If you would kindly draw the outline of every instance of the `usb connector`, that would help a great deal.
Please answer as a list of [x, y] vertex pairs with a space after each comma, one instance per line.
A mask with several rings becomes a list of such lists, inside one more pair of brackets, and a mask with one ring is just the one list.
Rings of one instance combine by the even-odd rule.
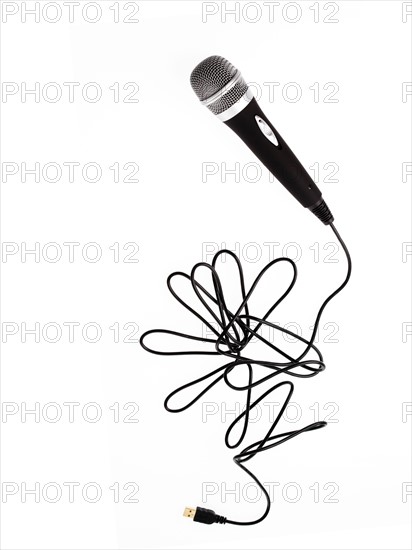
[[184, 511], [183, 516], [189, 518], [194, 520], [192, 521], [208, 524], [218, 523], [222, 524], [226, 523], [226, 518], [218, 515], [212, 510], [200, 507], [192, 508], [186, 507]]
[[185, 518], [186, 517], [192, 519], [194, 519], [194, 517], [196, 513], [196, 509], [194, 508], [193, 508], [186, 507], [183, 514]]

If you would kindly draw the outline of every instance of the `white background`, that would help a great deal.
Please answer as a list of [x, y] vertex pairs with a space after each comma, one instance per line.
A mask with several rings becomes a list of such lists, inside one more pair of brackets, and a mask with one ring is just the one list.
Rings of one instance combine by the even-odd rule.
[[[411, 3], [392, 1], [292, 2], [238, 4], [238, 15], [223, 14], [236, 6], [234, 2], [162, 1], [98, 2], [101, 18], [94, 24], [95, 8], [76, 7], [72, 23], [64, 3], [41, 2], [40, 18], [23, 14], [34, 2], [2, 2], [2, 81], [9, 84], [2, 99], [2, 275], [3, 364], [2, 369], [2, 547], [8, 549], [90, 549], [175, 548], [410, 549], [410, 335], [409, 287], [410, 257], [410, 163], [410, 80]], [[259, 103], [308, 170], [318, 163], [321, 190], [353, 255], [354, 269], [350, 285], [328, 307], [322, 320], [319, 343], [327, 364], [326, 371], [314, 379], [297, 381], [293, 400], [301, 417], [296, 423], [281, 421], [280, 432], [314, 422], [313, 404], [318, 403], [321, 418], [336, 411], [327, 429], [304, 435], [254, 459], [249, 466], [265, 482], [277, 484], [270, 516], [258, 527], [202, 526], [181, 517], [184, 506], [205, 505], [233, 519], [252, 519], [261, 514], [265, 503], [243, 490], [249, 479], [232, 463], [233, 450], [226, 449], [222, 438], [234, 415], [221, 415], [244, 398], [221, 386], [203, 398], [215, 413], [202, 418], [202, 404], [177, 416], [163, 410], [163, 398], [177, 386], [222, 364], [220, 358], [163, 358], [145, 353], [136, 342], [143, 331], [158, 326], [202, 334], [200, 323], [178, 307], [166, 290], [165, 277], [177, 268], [187, 272], [195, 262], [212, 258], [204, 252], [224, 246], [237, 249], [242, 259], [248, 284], [270, 258], [270, 242], [278, 255], [298, 255], [298, 284], [273, 321], [297, 323], [307, 336], [319, 304], [343, 280], [346, 264], [341, 250], [328, 259], [334, 235], [262, 170], [260, 181], [252, 182], [256, 160], [243, 143], [199, 104], [189, 85], [189, 73], [200, 60], [211, 54], [223, 55], [235, 64], [260, 95]], [[63, 168], [60, 181], [30, 175], [22, 182], [22, 169], [52, 162]], [[86, 181], [78, 167], [70, 183], [66, 162], [101, 165], [101, 181]], [[119, 162], [123, 181], [125, 162], [138, 164], [137, 182], [114, 182], [111, 166]], [[82, 88], [91, 81], [101, 86], [102, 98], [93, 104], [82, 96]], [[263, 436], [269, 427], [267, 412], [251, 429], [247, 444]], [[260, 299], [263, 308], [280, 295], [275, 278]], [[84, 498], [82, 490], [88, 482], [101, 489], [101, 500], [92, 504], [93, 486]], [[230, 173], [223, 182], [222, 166], [240, 169], [239, 183]], [[327, 502], [327, 482], [337, 488], [336, 503]], [[71, 102], [64, 82], [79, 82]], [[102, 255], [98, 262], [89, 261], [96, 249], [86, 243], [97, 243]], [[38, 81], [40, 96], [22, 94], [22, 88], [33, 89]], [[103, 417], [91, 423], [95, 409], [87, 403], [97, 403]], [[99, 342], [89, 343], [96, 325], [102, 330]], [[53, 81], [63, 97], [51, 103]], [[79, 483], [70, 503], [67, 482]], [[71, 423], [66, 402], [78, 403]], [[79, 323], [70, 343], [68, 322]], [[79, 243], [70, 262], [67, 243]], [[205, 500], [203, 481], [216, 491]], [[24, 331], [38, 326], [39, 336], [27, 334], [24, 342]], [[114, 484], [120, 486], [120, 502], [114, 502]], [[217, 173], [206, 179], [204, 162]], [[330, 182], [328, 163], [339, 169]], [[137, 102], [123, 102], [135, 88]], [[56, 17], [56, 3], [62, 10], [60, 21], [48, 22]], [[120, 95], [116, 102], [112, 86], [119, 82]], [[314, 499], [314, 484], [319, 484], [320, 502]], [[138, 486], [133, 503], [123, 501]], [[113, 404], [119, 403], [120, 417], [116, 423]], [[21, 252], [39, 246], [38, 256]], [[85, 337], [81, 334], [86, 323], [94, 323]], [[138, 408], [134, 422], [123, 421]], [[38, 416], [23, 413], [38, 406]], [[224, 494], [225, 485], [240, 494]], [[330, 326], [338, 329], [330, 343]], [[137, 22], [123, 22], [132, 13]], [[59, 409], [62, 418], [51, 421]]]

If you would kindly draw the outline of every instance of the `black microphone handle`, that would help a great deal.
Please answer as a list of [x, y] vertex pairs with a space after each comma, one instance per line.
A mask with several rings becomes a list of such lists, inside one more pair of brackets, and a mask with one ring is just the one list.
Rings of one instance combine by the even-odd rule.
[[[308, 208], [326, 225], [333, 222], [333, 217], [322, 196], [321, 192], [294, 154], [260, 108], [255, 98], [252, 98], [248, 105], [239, 113], [225, 122], [245, 143], [265, 166], [304, 207]], [[264, 133], [261, 128], [267, 125], [276, 137], [277, 145], [270, 140]]]

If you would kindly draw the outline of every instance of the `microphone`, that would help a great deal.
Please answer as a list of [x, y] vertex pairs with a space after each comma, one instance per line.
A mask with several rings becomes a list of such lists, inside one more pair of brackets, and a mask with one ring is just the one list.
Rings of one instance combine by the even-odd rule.
[[237, 134], [266, 167], [303, 206], [311, 211], [327, 226], [335, 220], [323, 198], [321, 192], [292, 151], [262, 111], [239, 70], [234, 67], [231, 63], [221, 56], [210, 56], [199, 63], [192, 72], [190, 78], [191, 86], [201, 102], [205, 106]]

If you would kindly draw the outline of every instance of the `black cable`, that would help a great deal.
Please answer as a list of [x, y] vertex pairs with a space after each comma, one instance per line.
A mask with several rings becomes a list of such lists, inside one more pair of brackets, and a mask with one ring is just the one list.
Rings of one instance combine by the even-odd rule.
[[[349, 251], [332, 222], [330, 225], [345, 253], [348, 264], [347, 275], [342, 284], [325, 299], [317, 314], [310, 339], [308, 340], [286, 329], [269, 322], [267, 318], [287, 296], [295, 284], [297, 276], [297, 270], [295, 262], [285, 257], [274, 259], [264, 267], [246, 294], [243, 272], [239, 258], [230, 250], [221, 250], [215, 254], [211, 264], [200, 262], [193, 267], [190, 276], [181, 272], [174, 272], [167, 278], [167, 285], [174, 298], [199, 319], [215, 334], [216, 338], [205, 338], [165, 329], [155, 329], [147, 331], [141, 336], [140, 343], [146, 351], [159, 355], [220, 355], [230, 358], [229, 362], [207, 374], [177, 388], [166, 397], [164, 405], [169, 412], [181, 412], [189, 408], [222, 379], [231, 390], [246, 392], [246, 405], [244, 411], [237, 416], [226, 431], [225, 443], [228, 448], [237, 448], [245, 438], [248, 429], [250, 412], [267, 396], [282, 386], [289, 387], [288, 394], [277, 416], [264, 438], [246, 447], [234, 457], [234, 462], [255, 481], [265, 496], [267, 503], [265, 511], [258, 519], [250, 521], [235, 521], [216, 515], [213, 511], [201, 508], [185, 510], [185, 515], [203, 523], [227, 523], [237, 525], [253, 525], [259, 523], [268, 515], [271, 504], [269, 494], [261, 482], [244, 464], [257, 454], [277, 446], [302, 433], [323, 428], [327, 423], [323, 421], [315, 422], [301, 429], [272, 435], [292, 396], [295, 387], [291, 381], [282, 381], [272, 386], [252, 402], [252, 390], [257, 386], [283, 373], [292, 376], [302, 378], [314, 377], [325, 369], [325, 364], [321, 353], [314, 343], [321, 316], [328, 302], [345, 287], [350, 278], [352, 266]], [[271, 267], [280, 262], [287, 262], [292, 266], [293, 276], [290, 285], [280, 298], [273, 304], [262, 318], [250, 314], [248, 304], [250, 298], [261, 278]], [[239, 274], [242, 302], [236, 312], [232, 313], [227, 307], [220, 279], [215, 268], [218, 258], [225, 253], [235, 260]], [[167, 334], [191, 340], [214, 344], [215, 351], [161, 351], [150, 348], [144, 341], [151, 334]], [[307, 345], [304, 351], [295, 359], [258, 333], [262, 324], [293, 337]], [[199, 300], [212, 316], [220, 330], [211, 325], [203, 316], [188, 305], [173, 289], [171, 282], [174, 277], [182, 277], [191, 281], [192, 287]], [[261, 342], [285, 358], [285, 362], [256, 360], [241, 354], [254, 336]], [[214, 379], [187, 404], [179, 408], [172, 408], [169, 404], [170, 399], [181, 391], [216, 376]], [[238, 365], [246, 365], [248, 370], [248, 383], [243, 386], [236, 385], [228, 379], [230, 374]], [[214, 295], [208, 292], [196, 279], [196, 274], [199, 268], [209, 269], [212, 276]], [[255, 381], [254, 376], [253, 365], [267, 367], [272, 372]], [[229, 441], [232, 430], [244, 418], [241, 435], [234, 444]], [[311, 350], [316, 353], [317, 359], [304, 359]], [[206, 299], [218, 308], [218, 314], [211, 308]], [[257, 324], [252, 329], [251, 321]]]

